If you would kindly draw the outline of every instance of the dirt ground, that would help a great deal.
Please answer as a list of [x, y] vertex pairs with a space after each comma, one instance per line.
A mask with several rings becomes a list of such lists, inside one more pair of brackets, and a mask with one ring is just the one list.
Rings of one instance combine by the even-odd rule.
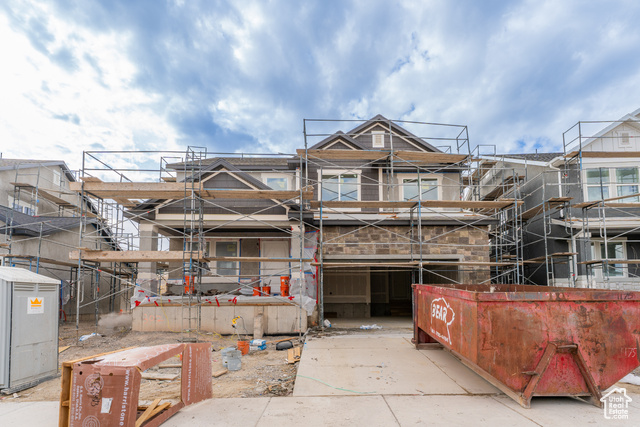
[[[241, 358], [242, 368], [238, 371], [231, 371], [217, 378], [212, 378], [213, 397], [223, 398], [230, 397], [286, 396], [292, 392], [298, 364], [287, 364], [287, 351], [275, 351], [275, 344], [270, 342], [290, 337], [294, 346], [299, 344], [298, 336], [264, 336], [268, 343], [266, 350], [250, 352]], [[95, 331], [94, 324], [81, 324], [79, 334], [76, 333], [75, 325], [61, 325], [59, 333], [59, 347], [71, 346], [58, 355], [60, 363], [98, 354], [135, 346], [150, 346], [164, 344], [179, 343], [184, 336], [178, 333], [166, 332], [133, 332], [125, 328], [103, 336], [94, 336], [82, 342], [77, 342], [77, 335], [90, 334]], [[161, 368], [153, 367], [146, 372], [178, 375], [174, 380], [142, 380], [140, 396], [141, 401], [151, 400], [161, 398], [170, 400], [179, 399], [180, 391], [180, 368]], [[9, 396], [1, 396], [0, 401], [58, 401], [60, 394], [60, 376], [42, 383], [35, 387], [18, 392], [19, 397]], [[208, 333], [197, 334], [198, 342], [211, 342], [212, 348], [211, 356], [213, 373], [223, 368], [219, 350], [236, 344], [237, 336], [224, 336]], [[175, 363], [180, 361], [176, 358], [161, 363], [160, 365]]]

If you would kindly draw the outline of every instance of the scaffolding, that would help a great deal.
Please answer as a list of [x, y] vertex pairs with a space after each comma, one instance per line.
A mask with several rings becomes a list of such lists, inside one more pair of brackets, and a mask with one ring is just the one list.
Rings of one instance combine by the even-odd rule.
[[[617, 121], [580, 121], [563, 133], [564, 177], [576, 183], [581, 192], [580, 202], [572, 204], [572, 227], [580, 230], [576, 235], [576, 246], [579, 257], [576, 261], [576, 269], [586, 268], [587, 286], [633, 290], [640, 289], [640, 258], [637, 247], [640, 242], [640, 222], [638, 218], [640, 202], [638, 162], [640, 155], [637, 145], [637, 137], [624, 128], [627, 124], [633, 128], [637, 118], [625, 118]], [[609, 159], [617, 159], [616, 164], [601, 165]], [[621, 128], [627, 132], [617, 132]]]
[[[306, 160], [305, 184], [317, 188], [318, 200], [311, 203], [316, 226], [320, 236], [318, 262], [320, 318], [323, 318], [326, 273], [336, 268], [343, 272], [363, 271], [371, 273], [382, 268], [391, 271], [406, 270], [411, 272], [411, 283], [423, 283], [427, 280], [433, 283], [502, 283], [507, 281], [519, 283], [521, 260], [499, 256], [490, 258], [489, 241], [503, 254], [520, 241], [518, 229], [502, 230], [500, 217], [517, 217], [522, 204], [521, 200], [502, 198], [500, 194], [482, 198], [481, 182], [484, 175], [495, 166], [495, 162], [474, 156], [471, 150], [466, 126], [434, 123], [398, 121], [375, 118], [369, 121], [343, 120], [304, 120], [305, 149], [296, 152]], [[348, 145], [368, 132], [375, 138], [379, 135], [388, 143], [383, 150], [330, 149], [331, 137]], [[336, 187], [336, 181], [353, 174], [360, 174], [356, 196]], [[338, 125], [343, 122], [359, 124], [349, 133], [315, 131], [312, 126]], [[362, 233], [389, 233], [391, 241], [368, 242], [359, 240]], [[470, 242], [468, 237], [459, 238], [464, 232], [476, 233], [484, 237], [486, 243]], [[423, 182], [438, 176], [443, 177], [431, 188], [424, 188]], [[368, 187], [377, 189], [377, 194], [368, 201], [363, 197]], [[393, 224], [407, 221], [406, 232], [399, 232]], [[332, 249], [337, 246], [344, 254], [342, 262]], [[415, 133], [403, 132], [407, 125], [421, 130]], [[419, 148], [407, 152], [406, 142]], [[317, 179], [310, 175], [311, 170], [317, 171]], [[375, 172], [366, 177], [365, 168]], [[434, 149], [430, 144], [447, 144]], [[407, 190], [412, 191], [411, 197], [407, 197]]]
[[[138, 264], [137, 275], [123, 287], [111, 288], [110, 293], [124, 293], [127, 299], [141, 292], [148, 299], [143, 303], [179, 307], [183, 340], [195, 340], [202, 326], [201, 307], [220, 302], [208, 293], [215, 284], [233, 285], [243, 295], [262, 294], [264, 286], [286, 275], [297, 281], [296, 298], [275, 297], [278, 303], [299, 306], [299, 323], [303, 316], [303, 296], [317, 301], [319, 324], [324, 321], [326, 275], [333, 272], [407, 272], [410, 282], [481, 283], [520, 283], [523, 265], [519, 247], [521, 227], [506, 228], [507, 221], [521, 221], [522, 201], [515, 197], [504, 197], [507, 188], [515, 188], [519, 183], [511, 171], [505, 171], [504, 192], [490, 194], [482, 188], [482, 178], [497, 165], [472, 153], [466, 126], [378, 119], [376, 135], [389, 143], [388, 148], [348, 150], [317, 145], [314, 140], [338, 137], [352, 141], [372, 132], [360, 129], [353, 133], [310, 131], [310, 126], [334, 126], [345, 121], [304, 119], [304, 147], [293, 154], [281, 154], [208, 152], [205, 148], [189, 147], [186, 152], [139, 151], [135, 152], [93, 151], [84, 153], [80, 181], [71, 188], [99, 207], [117, 205], [116, 213], [109, 216], [113, 230], [132, 230], [132, 249], [110, 252], [81, 249], [71, 255], [82, 266], [107, 262]], [[289, 245], [287, 256], [268, 257], [260, 253], [230, 253], [210, 255], [211, 245], [248, 235], [261, 241], [288, 239]], [[263, 173], [289, 174], [289, 186], [272, 188], [250, 180]], [[223, 184], [207, 185], [214, 175], [221, 181], [245, 173], [245, 188], [227, 188]], [[358, 175], [357, 198], [336, 187], [342, 185], [339, 176]], [[142, 223], [157, 227], [156, 245], [142, 248]], [[388, 233], [388, 242], [365, 242], [362, 234]], [[417, 136], [404, 129], [427, 127], [434, 134]], [[270, 168], [264, 158], [277, 159], [288, 167]], [[242, 267], [254, 263], [258, 274], [243, 274]], [[178, 295], [162, 295], [162, 289], [179, 290]], [[135, 157], [142, 157], [148, 167], [136, 166]], [[285, 214], [268, 216], [279, 207]], [[358, 247], [362, 256], [348, 257]], [[335, 257], [335, 251], [343, 251], [344, 257]], [[495, 256], [490, 254], [489, 243], [495, 248]], [[152, 273], [141, 280], [143, 270]], [[346, 121], [362, 125], [369, 121]], [[155, 168], [153, 158], [160, 158]], [[514, 249], [517, 256], [508, 256]]]
[[[234, 285], [241, 295], [262, 294], [266, 292], [265, 284], [280, 283], [281, 276], [291, 276], [291, 270], [297, 269], [301, 278], [303, 265], [314, 260], [304, 257], [303, 249], [305, 242], [304, 227], [292, 220], [296, 211], [301, 219], [303, 212], [302, 206], [313, 194], [305, 188], [278, 190], [262, 185], [235, 189], [207, 185], [208, 180], [217, 177], [222, 180], [240, 175], [252, 183], [251, 170], [234, 168], [232, 164], [242, 159], [250, 161], [256, 154], [210, 153], [203, 147], [189, 147], [186, 152], [85, 152], [82, 182], [73, 186], [75, 190], [99, 204], [108, 199], [122, 205], [124, 221], [137, 224], [139, 249], [117, 252], [77, 251], [72, 256], [78, 260], [100, 262], [118, 261], [138, 264], [138, 274], [134, 285], [129, 287], [132, 292], [142, 293], [147, 299], [162, 307], [179, 306], [180, 327], [173, 332], [181, 332], [183, 341], [196, 341], [201, 330], [203, 305], [220, 304], [212, 286]], [[289, 239], [299, 241], [300, 250], [294, 258], [292, 249], [278, 257], [258, 256], [242, 256], [238, 253], [210, 256], [209, 245], [218, 239], [229, 240], [235, 234], [260, 235], [260, 240]], [[111, 166], [104, 158], [110, 158], [112, 163], [117, 156], [128, 158], [160, 156], [160, 168], [119, 168]], [[262, 270], [244, 281], [238, 262], [249, 263]], [[278, 303], [303, 307], [301, 296], [297, 299], [290, 297], [270, 297]], [[276, 222], [264, 218], [264, 213], [278, 207], [285, 212]], [[156, 227], [160, 236], [143, 236], [142, 223]], [[160, 212], [170, 212], [167, 217], [173, 216], [171, 220], [154, 219], [153, 215]], [[214, 170], [211, 165], [217, 158], [226, 168]], [[211, 220], [211, 211], [221, 213], [221, 220]], [[158, 274], [156, 263], [164, 263], [164, 274]], [[242, 207], [251, 206], [252, 201], [257, 207], [249, 213]], [[296, 170], [286, 172], [293, 177], [301, 175]], [[289, 161], [293, 156], [273, 156]], [[249, 226], [257, 231], [237, 231]], [[300, 279], [300, 293], [304, 292], [304, 281]], [[270, 263], [279, 265], [278, 269], [268, 269]], [[142, 279], [143, 265], [149, 274]], [[156, 241], [149, 245], [148, 239]], [[165, 282], [166, 287], [157, 285]]]
[[[4, 242], [1, 246], [6, 252], [1, 255], [3, 265], [18, 266], [61, 280], [61, 317], [66, 320], [65, 303], [75, 298], [78, 302], [90, 299], [94, 308], [93, 313], [96, 324], [98, 320], [98, 307], [101, 276], [108, 281], [112, 289], [115, 282], [113, 278], [130, 276], [132, 272], [127, 269], [107, 267], [100, 269], [91, 264], [82, 265], [80, 269], [77, 262], [72, 262], [58, 256], [78, 248], [72, 241], [78, 236], [80, 244], [94, 243], [99, 249], [114, 248], [118, 236], [108, 227], [109, 219], [86, 199], [81, 198], [67, 187], [67, 180], [72, 181], [77, 177], [60, 162], [21, 160], [12, 165], [13, 179], [8, 180], [13, 189], [8, 195], [8, 207], [3, 208], [4, 223], [3, 232]], [[91, 233], [86, 232], [87, 218], [96, 231]], [[114, 300], [109, 302], [109, 310], [115, 310]], [[80, 311], [77, 304], [74, 315], [78, 320]], [[75, 222], [64, 221], [75, 217]], [[5, 169], [5, 174], [11, 173]]]

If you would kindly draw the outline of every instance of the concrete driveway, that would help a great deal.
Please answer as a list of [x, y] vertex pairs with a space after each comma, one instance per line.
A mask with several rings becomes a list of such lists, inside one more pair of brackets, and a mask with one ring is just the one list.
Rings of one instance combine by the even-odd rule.
[[[406, 324], [380, 330], [360, 331], [329, 330], [330, 336], [309, 338], [303, 351], [293, 395], [288, 397], [213, 399], [185, 408], [166, 422], [163, 426], [275, 426], [292, 425], [317, 426], [408, 426], [423, 425], [446, 426], [464, 425], [485, 426], [576, 426], [593, 425], [640, 426], [640, 394], [630, 394], [629, 420], [606, 420], [601, 409], [570, 398], [534, 398], [530, 409], [522, 408], [443, 350], [415, 350], [411, 344]], [[56, 425], [58, 402], [53, 402], [0, 403], [0, 425], [41, 426]]]

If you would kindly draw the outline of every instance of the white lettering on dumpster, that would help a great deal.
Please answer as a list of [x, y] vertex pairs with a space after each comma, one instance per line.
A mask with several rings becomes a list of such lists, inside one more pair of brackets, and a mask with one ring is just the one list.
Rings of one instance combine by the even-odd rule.
[[449, 327], [453, 322], [455, 318], [455, 313], [454, 311], [444, 297], [435, 299], [431, 301], [431, 313], [430, 332], [436, 336], [449, 344], [452, 344]]

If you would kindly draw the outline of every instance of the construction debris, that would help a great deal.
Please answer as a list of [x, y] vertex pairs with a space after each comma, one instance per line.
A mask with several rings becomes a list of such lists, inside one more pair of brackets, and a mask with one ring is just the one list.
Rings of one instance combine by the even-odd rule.
[[[210, 343], [202, 344], [169, 344], [150, 347], [141, 347], [103, 355], [99, 355], [73, 363], [63, 375], [59, 426], [112, 425], [158, 426], [183, 407], [212, 397], [211, 377], [202, 373], [211, 371]], [[157, 398], [138, 417], [138, 402], [143, 371], [177, 355], [181, 355], [182, 361], [181, 390], [179, 403], [166, 402], [160, 405], [162, 398]]]
[[299, 361], [300, 361], [301, 355], [301, 348], [299, 347], [295, 347], [288, 350], [287, 362], [290, 364], [293, 364]]

